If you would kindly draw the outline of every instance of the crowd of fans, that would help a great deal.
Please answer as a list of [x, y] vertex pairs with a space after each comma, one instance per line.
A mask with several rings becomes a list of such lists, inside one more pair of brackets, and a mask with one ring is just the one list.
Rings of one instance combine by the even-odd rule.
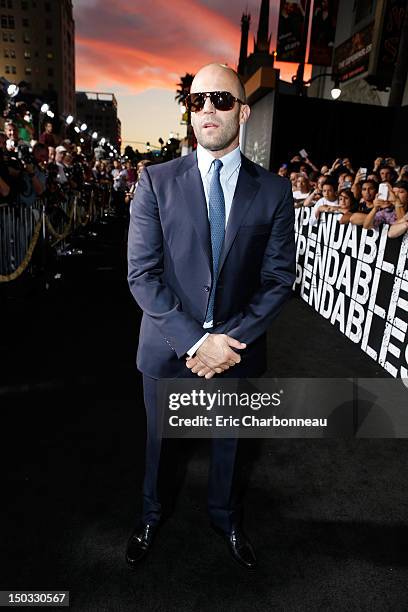
[[45, 124], [44, 129], [37, 142], [32, 140], [32, 134], [24, 125], [24, 134], [16, 119], [6, 119], [4, 129], [0, 131], [0, 203], [15, 206], [31, 206], [38, 197], [43, 198], [49, 208], [55, 206], [65, 200], [67, 194], [73, 190], [82, 190], [85, 186], [96, 185], [100, 188], [112, 188], [112, 203], [118, 211], [126, 214], [137, 184], [140, 173], [147, 164], [151, 163], [149, 159], [130, 160], [122, 157], [114, 159], [102, 147], [98, 147], [98, 151], [83, 152], [79, 146], [69, 140], [62, 140], [53, 134], [52, 123]]
[[323, 212], [339, 215], [339, 223], [350, 223], [361, 226], [366, 229], [377, 228], [383, 224], [389, 224], [388, 237], [393, 238], [403, 235], [408, 229], [408, 165], [398, 165], [396, 159], [389, 157], [385, 158], [377, 157], [371, 167], [354, 167], [349, 158], [337, 159], [330, 165], [325, 164], [319, 168], [307, 157], [294, 156], [288, 164], [282, 164], [278, 171], [279, 175], [289, 178], [292, 184], [295, 207], [311, 207], [310, 224], [317, 224]]
[[[26, 110], [21, 106], [13, 119], [7, 118], [0, 133], [0, 204], [31, 206], [37, 197], [43, 197], [48, 206], [54, 206], [63, 200], [71, 189], [82, 190], [85, 185], [94, 185], [111, 188], [113, 206], [121, 213], [128, 214], [139, 177], [144, 168], [152, 162], [148, 159], [112, 158], [109, 152], [99, 145], [90, 152], [82, 151], [81, 146], [54, 136], [52, 122], [46, 123], [38, 141], [34, 143], [32, 126], [26, 121], [20, 120]], [[289, 164], [282, 164], [278, 171], [279, 175], [289, 178], [292, 184], [294, 203], [295, 207], [311, 207], [310, 224], [317, 224], [323, 212], [339, 215], [340, 224], [349, 223], [362, 226], [366, 229], [377, 228], [382, 224], [389, 224], [388, 236], [392, 238], [400, 236], [408, 230], [408, 165], [398, 165], [394, 158], [377, 157], [370, 167], [354, 167], [349, 158], [337, 158], [331, 165], [323, 164], [319, 169], [304, 152], [304, 157], [296, 156], [291, 159]]]

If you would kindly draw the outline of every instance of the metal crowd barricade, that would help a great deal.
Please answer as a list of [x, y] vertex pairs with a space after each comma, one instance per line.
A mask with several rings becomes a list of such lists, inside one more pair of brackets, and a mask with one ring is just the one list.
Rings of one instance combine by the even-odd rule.
[[33, 206], [0, 204], [0, 280], [13, 280], [30, 264], [32, 252], [33, 252], [41, 231], [44, 205], [42, 200], [37, 200]]
[[[63, 253], [67, 246], [67, 240], [76, 230], [87, 225], [102, 220], [103, 216], [109, 213], [110, 207], [111, 189], [106, 185], [99, 185], [87, 184], [82, 191], [68, 191], [64, 199], [53, 204], [43, 199], [37, 199], [32, 206], [0, 204], [0, 283], [15, 280], [28, 267], [32, 265], [31, 260], [37, 241], [41, 240], [44, 248], [46, 241], [59, 253]], [[42, 265], [46, 267], [46, 262], [43, 257]]]

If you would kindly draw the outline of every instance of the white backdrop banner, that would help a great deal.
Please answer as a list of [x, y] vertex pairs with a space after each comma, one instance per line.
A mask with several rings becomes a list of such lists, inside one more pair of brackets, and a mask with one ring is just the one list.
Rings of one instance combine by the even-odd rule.
[[295, 225], [297, 250], [297, 268], [295, 286], [301, 297], [322, 316], [329, 321], [395, 378], [408, 379], [408, 233], [398, 239], [387, 239], [388, 226], [384, 225], [378, 230], [365, 230], [353, 225], [339, 223], [340, 215], [323, 213], [318, 225], [309, 225], [310, 208], [297, 208]]

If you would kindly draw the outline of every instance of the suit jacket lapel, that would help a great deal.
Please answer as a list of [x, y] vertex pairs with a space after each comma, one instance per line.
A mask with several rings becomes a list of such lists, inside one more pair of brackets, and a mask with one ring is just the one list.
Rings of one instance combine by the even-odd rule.
[[242, 156], [241, 166], [236, 187], [226, 230], [224, 242], [220, 257], [219, 268], [219, 272], [221, 272], [222, 267], [229, 252], [240, 226], [252, 203], [252, 202], [258, 191], [260, 184], [255, 178], [256, 174], [252, 163], [246, 157]]
[[195, 228], [199, 241], [199, 243], [204, 253], [206, 262], [212, 272], [211, 239], [207, 208], [204, 190], [200, 173], [198, 169], [196, 153], [190, 156], [188, 169], [184, 173], [177, 176], [177, 182], [180, 189], [182, 207], [185, 214], [189, 215]]

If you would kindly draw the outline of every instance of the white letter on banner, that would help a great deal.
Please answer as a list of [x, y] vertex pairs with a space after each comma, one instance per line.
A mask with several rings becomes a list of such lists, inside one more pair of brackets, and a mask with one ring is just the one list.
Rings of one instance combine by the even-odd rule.
[[377, 259], [376, 266], [389, 273], [394, 274], [395, 269], [395, 265], [389, 262], [384, 261], [384, 257], [387, 241], [388, 230], [389, 226], [385, 224], [382, 228], [380, 236], [380, 241], [378, 247], [378, 254]]
[[369, 309], [366, 314], [366, 317], [361, 346], [361, 349], [369, 355], [373, 360], [377, 361], [377, 352], [368, 345], [369, 338], [373, 316], [373, 312]]
[[292, 289], [294, 289], [296, 285], [301, 283], [302, 279], [302, 274], [303, 270], [301, 264], [297, 263], [296, 266], [296, 279]]
[[383, 319], [385, 319], [386, 315], [385, 309], [375, 303], [376, 298], [378, 289], [379, 281], [381, 275], [381, 271], [379, 268], [375, 268], [372, 286], [370, 299], [369, 301], [368, 308], [376, 314]]
[[334, 249], [339, 250], [341, 246], [343, 241], [344, 231], [346, 226], [339, 223], [339, 215], [336, 214], [332, 214], [333, 221], [332, 222], [332, 229], [330, 237], [330, 246]]
[[[362, 335], [362, 324], [364, 320], [365, 312], [363, 307], [359, 303], [352, 300], [350, 304], [346, 329], [345, 335], [354, 343], [359, 343], [361, 339]], [[356, 331], [352, 333], [352, 327], [354, 326]], [[355, 314], [359, 315], [356, 318]]]
[[317, 240], [320, 244], [324, 244], [329, 246], [330, 242], [330, 232], [332, 224], [333, 215], [322, 213], [324, 221], [322, 223], [321, 216], [318, 228]]
[[387, 354], [389, 353], [393, 355], [398, 359], [400, 358], [400, 349], [394, 344], [390, 342], [391, 336], [397, 339], [402, 343], [403, 343], [405, 339], [405, 335], [398, 329], [394, 327], [389, 323], [387, 322], [383, 338], [382, 347], [381, 345], [380, 355], [378, 360], [379, 364], [395, 378], [397, 377], [398, 373], [398, 369], [392, 364], [387, 360]]
[[[360, 304], [366, 304], [370, 296], [370, 291], [369, 286], [372, 279], [372, 271], [370, 266], [362, 261], [358, 260], [356, 264], [356, 268], [353, 287], [352, 298], [353, 300], [357, 300]], [[360, 287], [362, 289], [362, 293], [358, 292]]]
[[301, 234], [299, 234], [296, 251], [296, 261], [298, 261], [300, 256], [304, 254], [306, 249], [307, 241], [305, 236]]
[[347, 228], [342, 247], [342, 252], [346, 254], [347, 249], [350, 249], [353, 258], [357, 258], [358, 251], [357, 244], [357, 226], [350, 223], [347, 226]]
[[306, 288], [306, 291], [310, 289], [310, 285], [308, 281], [308, 279], [312, 279], [312, 272], [310, 268], [305, 267], [303, 270], [303, 276], [300, 293], [301, 297], [308, 303], [309, 297], [308, 293], [304, 292]]
[[[313, 241], [309, 240], [307, 243], [304, 261], [304, 267], [311, 271], [312, 273], [313, 269], [313, 262], [315, 254], [316, 243]], [[308, 263], [310, 258], [312, 260], [312, 264]]]
[[[314, 265], [314, 275], [319, 276], [317, 277], [323, 278], [324, 276], [328, 250], [329, 250], [327, 246], [323, 245], [323, 246], [319, 243], [317, 243], [316, 248], [315, 260]], [[322, 253], [323, 250], [323, 255]]]
[[345, 255], [339, 272], [336, 284], [336, 289], [341, 290], [341, 285], [344, 285], [345, 290], [345, 294], [350, 297], [351, 295], [351, 259], [349, 255]]
[[[329, 319], [332, 311], [334, 298], [334, 292], [333, 287], [325, 282], [323, 286], [321, 301], [320, 306], [320, 313], [324, 318]], [[327, 305], [325, 305], [326, 299], [326, 294], [329, 297]]]
[[[325, 280], [332, 285], [334, 285], [336, 281], [338, 275], [339, 265], [339, 256], [338, 252], [331, 248], [330, 249], [327, 258], [327, 262], [325, 274]], [[331, 262], [333, 259], [333, 269], [331, 272]]]
[[398, 262], [396, 272], [397, 275], [403, 277], [408, 281], [408, 270], [405, 270], [405, 265], [407, 260], [408, 254], [408, 233], [405, 233], [401, 244]]
[[303, 226], [305, 226], [309, 225], [309, 221], [311, 212], [311, 208], [307, 207], [304, 207], [300, 209], [302, 212], [302, 222]]
[[[378, 234], [377, 230], [372, 229], [368, 230], [363, 229], [362, 232], [359, 255], [359, 259], [367, 263], [372, 263], [375, 259], [377, 253], [377, 249], [376, 242], [378, 238]], [[369, 252], [366, 252], [365, 246], [370, 248]]]
[[339, 321], [340, 332], [344, 333], [345, 311], [345, 298], [344, 293], [340, 292], [337, 297], [337, 298], [332, 314], [330, 321], [334, 325], [336, 321]]
[[310, 296], [309, 301], [309, 305], [312, 306], [314, 305], [315, 310], [318, 311], [319, 309], [320, 302], [322, 291], [323, 285], [324, 283], [322, 278], [319, 278], [316, 284], [317, 277], [315, 275], [312, 280]]

